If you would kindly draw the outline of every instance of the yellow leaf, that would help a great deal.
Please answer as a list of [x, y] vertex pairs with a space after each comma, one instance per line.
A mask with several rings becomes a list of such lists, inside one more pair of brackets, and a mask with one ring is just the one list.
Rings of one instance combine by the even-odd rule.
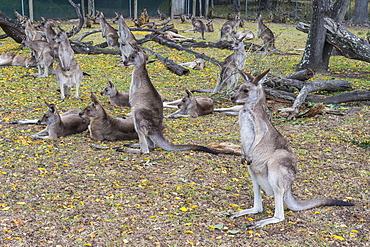
[[194, 232], [190, 230], [186, 230], [188, 231], [185, 231], [185, 233], [191, 234], [195, 233]]
[[18, 202], [15, 204], [22, 205], [27, 204], [24, 202]]
[[336, 235], [332, 235], [333, 238], [338, 240], [342, 240], [340, 241], [344, 240], [344, 238], [340, 236]]
[[6, 211], [10, 209], [10, 207], [4, 207], [6, 208], [2, 208], [1, 210]]
[[183, 207], [179, 208], [180, 211], [187, 212], [189, 210], [185, 207]]

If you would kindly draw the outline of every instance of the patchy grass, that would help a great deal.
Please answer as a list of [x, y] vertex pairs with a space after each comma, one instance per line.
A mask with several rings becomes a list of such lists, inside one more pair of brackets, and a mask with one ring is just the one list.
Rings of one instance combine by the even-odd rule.
[[[275, 114], [273, 123], [290, 142], [298, 160], [298, 176], [294, 186], [294, 193], [298, 198], [327, 197], [353, 201], [356, 207], [323, 207], [299, 212], [285, 211], [286, 221], [251, 231], [245, 230], [246, 225], [273, 215], [274, 205], [272, 197], [264, 197], [264, 213], [233, 219], [225, 217], [226, 213], [253, 206], [253, 197], [251, 181], [245, 165], [241, 165], [239, 157], [191, 152], [168, 152], [158, 149], [147, 155], [139, 155], [114, 152], [114, 148], [130, 142], [97, 142], [109, 150], [96, 150], [89, 145], [93, 142], [86, 133], [69, 136], [56, 141], [32, 141], [30, 136], [41, 130], [41, 126], [8, 124], [16, 120], [39, 118], [46, 109], [43, 100], [53, 101], [62, 112], [74, 108], [83, 108], [88, 104], [90, 91], [100, 92], [110, 78], [123, 91], [128, 91], [132, 68], [116, 67], [120, 60], [118, 56], [104, 55], [75, 55], [85, 72], [91, 75], [85, 77], [81, 87], [82, 102], [71, 97], [61, 102], [54, 76], [38, 79], [28, 75], [37, 69], [10, 67], [0, 67], [0, 92], [2, 103], [0, 107], [0, 234], [0, 241], [3, 246], [126, 246], [367, 246], [369, 241], [369, 160], [370, 108], [365, 106], [360, 112], [345, 116], [327, 115], [287, 122]], [[194, 143], [206, 145], [211, 142], [230, 141], [240, 145], [237, 118], [218, 114], [213, 114], [195, 119], [166, 119], [165, 135], [174, 143]], [[182, 96], [184, 88], [213, 88], [219, 79], [219, 68], [209, 63], [204, 71], [191, 71], [191, 75], [179, 77], [166, 70], [162, 64], [157, 62], [147, 65], [153, 83], [168, 100], [176, 99]], [[367, 63], [336, 57], [332, 57], [330, 73], [323, 75], [316, 75], [316, 79], [344, 78], [350, 81], [356, 90], [368, 89], [370, 68]], [[277, 75], [293, 73], [295, 65], [300, 61], [301, 56], [274, 56], [250, 55], [245, 68], [252, 72], [260, 72], [269, 67]], [[277, 46], [280, 50], [288, 51], [305, 46], [306, 35], [295, 30], [293, 25], [270, 24], [271, 29], [278, 35]], [[191, 55], [149, 42], [144, 45], [171, 58], [176, 62], [184, 62], [194, 59]], [[19, 50], [19, 45], [6, 38], [0, 45], [0, 53], [13, 52], [28, 54], [28, 50]], [[232, 51], [212, 49], [196, 49], [222, 61]], [[118, 116], [127, 113], [129, 109], [110, 106], [106, 98], [100, 97], [107, 110], [113, 115]], [[218, 40], [222, 20], [214, 20], [216, 33], [206, 33], [207, 41]], [[191, 23], [182, 24], [175, 22], [179, 30], [191, 29]], [[85, 39], [99, 43], [104, 41], [98, 34]], [[246, 28], [256, 33], [256, 23], [247, 23]], [[218, 105], [225, 106], [230, 104], [224, 100], [218, 100]], [[199, 34], [185, 33], [190, 36], [199, 38]], [[352, 107], [357, 105], [350, 104], [339, 107]], [[145, 33], [136, 33], [139, 38]]]

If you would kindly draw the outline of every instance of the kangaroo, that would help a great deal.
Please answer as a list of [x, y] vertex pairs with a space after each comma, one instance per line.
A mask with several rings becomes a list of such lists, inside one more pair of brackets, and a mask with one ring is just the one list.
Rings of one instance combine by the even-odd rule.
[[206, 25], [200, 20], [194, 18], [196, 17], [192, 17], [192, 21], [193, 29], [194, 32], [200, 32], [201, 36], [201, 37], [204, 41], [205, 37], [204, 39], [204, 34], [206, 30]]
[[123, 93], [119, 92], [113, 83], [109, 80], [108, 79], [108, 84], [103, 90], [100, 94], [103, 96], [104, 95], [109, 95], [110, 97], [110, 104], [114, 105], [115, 106], [130, 106], [129, 97], [129, 93]]
[[212, 19], [208, 20], [209, 21], [205, 24], [206, 26], [206, 31], [209, 32], [214, 32], [213, 20]]
[[124, 119], [122, 118], [116, 118], [107, 113], [103, 107], [94, 93], [91, 93], [91, 98], [92, 102], [79, 114], [82, 116], [91, 118], [90, 124], [88, 128], [90, 133], [90, 137], [94, 140], [98, 141], [107, 140], [111, 141], [116, 140], [129, 140], [138, 139], [138, 136], [135, 130], [134, 125], [134, 121], [131, 115]]
[[263, 41], [265, 52], [268, 52], [269, 49], [274, 50], [276, 50], [275, 45], [275, 38], [273, 32], [262, 22], [262, 18], [261, 14], [258, 14], [256, 18], [257, 22], [258, 32], [258, 37], [262, 39]]
[[[148, 57], [142, 49], [136, 46], [133, 53], [129, 57], [125, 64], [134, 66], [132, 74], [132, 80], [130, 86], [130, 103], [134, 120], [135, 129], [139, 136], [140, 148], [140, 152], [147, 154], [149, 153], [149, 148], [154, 148], [155, 143], [161, 148], [168, 151], [175, 151], [188, 150], [201, 151], [211, 153], [218, 153], [206, 147], [195, 145], [176, 145], [167, 141], [164, 137], [162, 131], [164, 127], [163, 124], [163, 107], [162, 98], [151, 82], [146, 66], [146, 62]], [[131, 149], [130, 152], [136, 152]], [[117, 150], [121, 152], [126, 150]]]
[[236, 39], [233, 35], [234, 40], [233, 49], [234, 49], [234, 53], [228, 56], [221, 65], [220, 81], [217, 85], [213, 91], [215, 93], [221, 91], [226, 85], [228, 91], [233, 90], [236, 86], [240, 75], [237, 71], [244, 69], [245, 62], [246, 60], [247, 54], [245, 50], [244, 41], [246, 34], [240, 35]]
[[56, 72], [56, 79], [59, 85], [61, 95], [61, 99], [64, 100], [66, 95], [68, 95], [71, 87], [74, 86], [76, 87], [75, 98], [82, 100], [79, 96], [79, 86], [82, 81], [83, 77], [83, 73], [80, 66], [74, 57], [74, 52], [69, 42], [69, 40], [66, 34], [62, 29], [57, 34], [53, 39], [55, 42], [59, 44], [58, 51], [58, 60]]
[[158, 9], [157, 8], [157, 12], [160, 18], [161, 21], [162, 19], [162, 21], [167, 19], [167, 18], [166, 14], [161, 11]]
[[[32, 41], [23, 40], [22, 43], [23, 46], [30, 48], [32, 57], [34, 53], [34, 55], [37, 63], [38, 71], [38, 77], [47, 77], [49, 73], [49, 69], [51, 73], [55, 71], [52, 69], [52, 65], [54, 61], [54, 54], [48, 42], [40, 40], [36, 40]], [[42, 68], [44, 68], [44, 73], [42, 73]]]
[[187, 95], [182, 99], [178, 105], [179, 110], [167, 116], [168, 117], [174, 118], [181, 117], [191, 117], [196, 118], [199, 116], [210, 114], [213, 112], [214, 108], [214, 101], [210, 98], [202, 96], [194, 96], [188, 89], [184, 90], [186, 91]]
[[232, 102], [239, 104], [245, 104], [239, 113], [239, 120], [242, 148], [242, 160], [248, 164], [248, 169], [252, 178], [254, 197], [254, 204], [253, 208], [235, 212], [230, 217], [238, 217], [247, 214], [261, 213], [263, 209], [260, 188], [264, 190], [267, 195], [273, 195], [275, 202], [275, 212], [273, 217], [256, 222], [251, 228], [263, 227], [268, 224], [280, 222], [284, 220], [284, 202], [290, 210], [296, 211], [308, 209], [319, 206], [354, 206], [354, 204], [340, 200], [330, 199], [314, 199], [302, 201], [294, 197], [292, 191], [292, 184], [296, 176], [297, 171], [296, 164], [296, 159], [286, 139], [279, 133], [268, 119], [266, 112], [266, 99], [263, 87], [262, 85], [269, 70], [268, 70], [255, 77], [248, 73], [240, 71], [245, 81], [231, 98]]
[[37, 66], [37, 63], [35, 57], [31, 55], [31, 57], [25, 57], [21, 55], [19, 55], [15, 53], [6, 53], [0, 55], [0, 66], [20, 66], [28, 68]]
[[55, 57], [59, 56], [58, 55], [58, 46], [59, 46], [53, 39], [56, 35], [57, 34], [53, 28], [57, 26], [57, 22], [51, 19], [47, 19], [43, 17], [40, 18], [42, 18], [42, 22], [38, 25], [39, 28], [44, 30], [46, 40], [49, 44], [53, 51]]
[[85, 117], [81, 117], [79, 114], [82, 110], [74, 109], [69, 111], [63, 114], [59, 114], [54, 104], [50, 104], [46, 103], [49, 110], [46, 112], [40, 120], [38, 120], [38, 124], [46, 124], [47, 126], [45, 129], [32, 136], [32, 139], [43, 139], [56, 140], [60, 137], [83, 132], [83, 131], [87, 130], [88, 126], [90, 122], [89, 118]]
[[193, 61], [179, 64], [179, 65], [189, 67], [196, 70], [201, 70], [205, 68], [205, 61], [203, 59], [199, 58], [198, 58]]
[[241, 12], [237, 13], [234, 20], [229, 20], [224, 23], [221, 28], [221, 36], [219, 42], [225, 39], [226, 38], [228, 42], [229, 40], [229, 38], [232, 37], [232, 33], [236, 31], [237, 27], [239, 27], [241, 19], [240, 17], [240, 13]]
[[136, 45], [137, 43], [136, 39], [126, 24], [123, 17], [121, 13], [117, 12], [115, 12], [116, 16], [114, 20], [113, 19], [113, 23], [118, 23], [118, 32], [120, 40], [121, 41], [120, 46], [121, 54], [123, 62], [127, 59], [127, 58], [133, 51], [132, 45]]
[[106, 39], [107, 43], [109, 48], [113, 48], [112, 47], [118, 50], [119, 50], [118, 35], [117, 31], [107, 22], [104, 16], [103, 12], [96, 10], [97, 14], [95, 19], [99, 20], [102, 32], [102, 37]]
[[25, 29], [26, 40], [29, 41], [40, 40], [44, 40], [44, 39], [41, 34], [37, 31], [32, 22], [28, 17], [25, 17], [23, 21], [21, 23], [22, 27], [23, 25]]

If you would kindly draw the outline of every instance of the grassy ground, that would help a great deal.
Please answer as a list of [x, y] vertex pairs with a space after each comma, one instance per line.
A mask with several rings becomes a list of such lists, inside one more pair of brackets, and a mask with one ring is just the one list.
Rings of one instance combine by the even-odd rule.
[[[85, 72], [92, 76], [85, 77], [80, 89], [83, 102], [70, 97], [61, 103], [55, 76], [38, 79], [29, 75], [37, 70], [18, 67], [0, 67], [0, 102], [0, 246], [247, 246], [369, 246], [369, 177], [370, 109], [366, 105], [360, 112], [347, 116], [327, 115], [287, 122], [275, 112], [273, 123], [290, 142], [298, 160], [298, 175], [293, 189], [296, 196], [302, 199], [317, 197], [328, 197], [352, 201], [356, 207], [323, 207], [299, 212], [285, 211], [285, 221], [256, 230], [245, 230], [247, 224], [272, 216], [274, 210], [273, 197], [264, 197], [264, 213], [233, 219], [226, 218], [225, 214], [252, 206], [253, 200], [251, 181], [245, 165], [241, 165], [239, 157], [191, 152], [168, 152], [158, 149], [147, 155], [117, 153], [113, 149], [129, 142], [94, 142], [84, 133], [66, 137], [56, 141], [32, 141], [30, 136], [41, 130], [42, 126], [9, 124], [15, 120], [39, 118], [46, 110], [43, 100], [56, 103], [61, 112], [74, 108], [83, 109], [89, 102], [89, 93], [101, 91], [109, 78], [123, 91], [128, 91], [132, 68], [117, 67], [120, 57], [109, 55], [75, 55]], [[218, 114], [212, 114], [195, 119], [166, 119], [165, 135], [175, 143], [194, 143], [206, 145], [212, 142], [229, 141], [240, 145], [237, 118]], [[191, 71], [191, 75], [179, 77], [166, 70], [162, 64], [156, 62], [148, 65], [150, 77], [158, 90], [170, 101], [184, 96], [184, 88], [213, 88], [219, 79], [219, 68], [209, 63], [204, 71]], [[330, 62], [330, 74], [316, 75], [315, 79], [343, 78], [349, 80], [356, 90], [369, 89], [369, 64], [334, 56]], [[250, 55], [247, 60], [246, 69], [251, 72], [260, 72], [269, 67], [275, 75], [291, 74], [302, 56]], [[269, 24], [278, 37], [276, 47], [282, 51], [305, 48], [306, 34], [296, 31], [293, 24]], [[185, 62], [195, 59], [191, 55], [147, 42], [145, 46], [171, 58], [176, 62]], [[19, 50], [20, 45], [8, 38], [0, 42], [0, 53], [13, 52], [28, 54], [28, 50]], [[195, 49], [221, 61], [232, 51], [213, 49]], [[107, 98], [98, 95], [106, 108], [112, 115], [117, 116], [127, 113], [129, 109], [110, 106]], [[206, 33], [207, 42], [218, 40], [220, 27], [225, 20], [214, 20], [216, 33]], [[102, 40], [99, 33], [85, 38], [99, 44]], [[181, 24], [176, 21], [175, 25], [180, 30], [191, 29], [191, 23]], [[91, 142], [108, 147], [108, 150], [99, 150], [92, 147]], [[344, 104], [339, 106], [330, 105], [326, 107], [352, 108], [358, 104]], [[256, 23], [247, 23], [245, 28], [252, 30], [256, 35]], [[217, 100], [219, 107], [231, 104], [227, 100]], [[365, 30], [352, 30], [359, 36], [364, 35]], [[184, 33], [198, 38], [200, 34]], [[139, 38], [146, 33], [134, 33]]]

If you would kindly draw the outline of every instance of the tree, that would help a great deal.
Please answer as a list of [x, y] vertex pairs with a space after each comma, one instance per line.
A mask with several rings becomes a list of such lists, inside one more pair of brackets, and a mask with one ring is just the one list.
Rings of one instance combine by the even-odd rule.
[[364, 24], [369, 22], [368, 17], [368, 0], [355, 0], [355, 7], [353, 15], [350, 21], [351, 23], [356, 24]]
[[338, 0], [333, 4], [331, 4], [331, 1], [325, 0], [313, 0], [313, 8], [311, 20], [311, 24], [309, 33], [304, 53], [300, 63], [297, 67], [297, 70], [307, 69], [309, 68], [313, 69], [316, 73], [322, 73], [327, 72], [329, 65], [329, 60], [333, 47], [332, 45], [326, 42], [326, 29], [324, 26], [325, 22], [324, 17], [330, 17], [340, 24], [343, 21], [346, 10], [348, 6], [348, 0]]

